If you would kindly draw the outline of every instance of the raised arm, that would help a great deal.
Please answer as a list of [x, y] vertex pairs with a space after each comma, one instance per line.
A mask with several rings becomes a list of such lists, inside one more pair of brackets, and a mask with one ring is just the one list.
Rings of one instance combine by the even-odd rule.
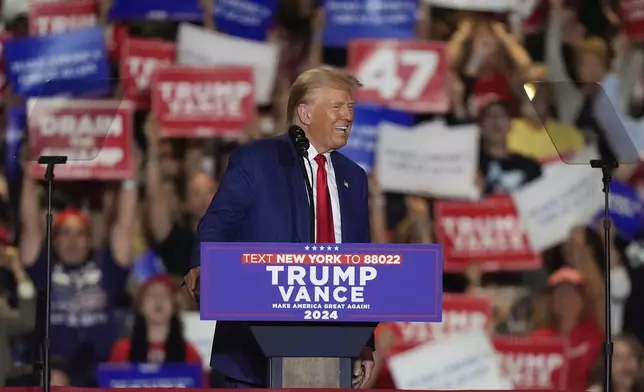
[[496, 36], [498, 37], [506, 51], [508, 53], [517, 69], [519, 74], [523, 74], [534, 64], [528, 52], [516, 37], [508, 32], [505, 26], [499, 22], [494, 22], [491, 26]]
[[152, 116], [148, 116], [145, 126], [145, 132], [148, 144], [147, 157], [145, 166], [146, 186], [146, 199], [148, 204], [147, 213], [147, 222], [151, 232], [154, 242], [158, 244], [163, 242], [170, 233], [173, 225], [173, 221], [171, 204], [168, 196], [162, 186], [161, 168], [159, 161], [159, 150], [160, 138], [158, 126], [156, 121]]
[[464, 54], [463, 51], [463, 45], [471, 36], [473, 28], [473, 22], [468, 19], [463, 19], [459, 24], [458, 29], [452, 36], [448, 44], [448, 53], [450, 64], [452, 69], [457, 69], [461, 61]]
[[42, 218], [39, 200], [39, 192], [37, 183], [30, 175], [27, 164], [23, 164], [23, 178], [20, 202], [20, 219], [21, 231], [19, 247], [19, 258], [25, 267], [29, 267], [33, 265], [39, 257], [43, 243], [44, 238]]
[[562, 0], [550, 0], [550, 12], [547, 25], [545, 48], [545, 62], [548, 69], [550, 80], [557, 81], [570, 81], [571, 79], [567, 72], [562, 51], [563, 37], [562, 30], [565, 19], [565, 14]]
[[576, 228], [572, 230], [569, 240], [573, 250], [571, 260], [568, 262], [581, 273], [585, 281], [585, 291], [584, 289], [586, 303], [590, 306], [595, 321], [602, 331], [606, 329], [604, 314], [606, 304], [604, 296], [605, 290], [601, 273], [586, 238], [586, 233], [584, 228]]
[[122, 268], [128, 268], [131, 264], [133, 260], [133, 251], [132, 240], [134, 232], [138, 194], [138, 180], [124, 180], [118, 195], [116, 220], [113, 225], [111, 231], [111, 251], [115, 262]]

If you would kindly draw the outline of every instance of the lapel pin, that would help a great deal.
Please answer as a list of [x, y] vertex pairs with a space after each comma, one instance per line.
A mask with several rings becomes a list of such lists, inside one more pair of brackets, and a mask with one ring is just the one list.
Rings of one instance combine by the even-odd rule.
[[349, 185], [347, 181], [344, 181], [344, 186], [347, 188], [349, 188]]

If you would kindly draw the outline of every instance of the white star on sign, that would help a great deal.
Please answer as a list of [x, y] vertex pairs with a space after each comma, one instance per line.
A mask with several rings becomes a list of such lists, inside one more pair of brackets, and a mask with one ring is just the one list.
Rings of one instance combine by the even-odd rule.
[[305, 250], [307, 251], [311, 248], [309, 246], [305, 246]]
[[329, 251], [333, 248], [331, 246], [327, 246], [327, 250]]
[[339, 249], [338, 245], [337, 247], [336, 245], [334, 249], [336, 250], [334, 251], [336, 251], [340, 250]]
[[315, 247], [314, 245], [312, 248], [313, 251], [316, 251], [317, 249], [316, 245]]

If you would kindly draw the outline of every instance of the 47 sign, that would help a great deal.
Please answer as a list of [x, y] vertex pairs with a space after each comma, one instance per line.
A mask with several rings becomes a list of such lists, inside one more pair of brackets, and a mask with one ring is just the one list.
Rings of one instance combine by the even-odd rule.
[[401, 110], [417, 113], [433, 113], [446, 112], [449, 106], [449, 102], [446, 89], [448, 69], [448, 62], [445, 45], [441, 43], [404, 40], [354, 40], [349, 44], [348, 53], [349, 68], [358, 79], [362, 82], [363, 86], [358, 93], [358, 100]]

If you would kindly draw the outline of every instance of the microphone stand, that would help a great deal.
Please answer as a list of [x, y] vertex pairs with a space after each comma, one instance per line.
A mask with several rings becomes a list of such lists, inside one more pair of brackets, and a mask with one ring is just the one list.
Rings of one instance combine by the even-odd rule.
[[[307, 172], [307, 168], [303, 161], [306, 159], [308, 163], [308, 151], [303, 151], [299, 160], [302, 171], [307, 189], [307, 193], [309, 201], [309, 224], [310, 242], [315, 242], [315, 206], [314, 202], [312, 185]], [[311, 176], [313, 176], [313, 173], [311, 169]], [[309, 165], [310, 168], [310, 162]]]
[[605, 271], [604, 275], [605, 295], [605, 330], [604, 355], [604, 392], [610, 392], [612, 388], [611, 378], [613, 346], [612, 339], [611, 316], [611, 283], [610, 279], [611, 267], [611, 239], [610, 232], [612, 223], [609, 214], [609, 206], [610, 184], [612, 180], [611, 170], [620, 167], [616, 160], [606, 159], [595, 159], [590, 161], [591, 168], [600, 168], [602, 172], [602, 178], [604, 198], [604, 213], [603, 217], [604, 245], [604, 263]]
[[66, 156], [41, 156], [38, 160], [38, 164], [47, 165], [45, 173], [45, 179], [47, 182], [47, 203], [46, 226], [46, 262], [47, 266], [46, 285], [46, 301], [44, 338], [42, 344], [44, 361], [42, 381], [44, 392], [51, 392], [51, 347], [50, 326], [52, 290], [52, 228], [53, 224], [52, 203], [52, 194], [54, 178], [54, 169], [56, 164], [64, 164], [68, 161]]
[[[309, 229], [310, 241], [311, 243], [315, 242], [315, 207], [312, 184], [313, 172], [311, 164], [308, 158], [308, 150], [310, 146], [310, 143], [304, 131], [301, 127], [294, 125], [288, 130], [288, 135], [292, 142], [299, 157], [299, 164], [303, 174], [307, 190], [309, 202]], [[304, 160], [306, 160], [311, 173], [311, 179], [309, 179], [307, 169]]]

